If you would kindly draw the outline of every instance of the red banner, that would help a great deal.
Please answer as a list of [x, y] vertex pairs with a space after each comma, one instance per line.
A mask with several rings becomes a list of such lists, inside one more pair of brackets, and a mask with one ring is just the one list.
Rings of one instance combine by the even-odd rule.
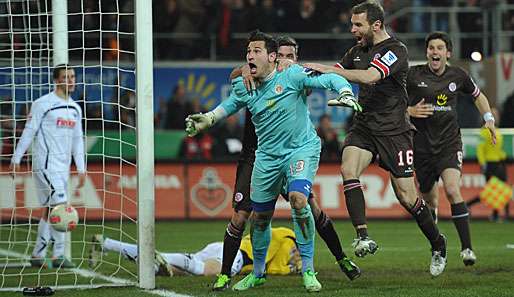
[[[230, 218], [232, 211], [231, 205], [235, 173], [235, 164], [159, 164], [155, 165], [155, 207], [156, 219], [193, 219]], [[82, 219], [91, 220], [103, 219], [114, 220], [126, 219], [133, 220], [137, 217], [137, 203], [136, 198], [137, 180], [134, 166], [127, 164], [120, 165], [110, 164], [88, 164], [88, 177], [85, 187], [78, 191], [74, 191], [77, 181], [73, 175], [70, 180], [69, 200], [78, 209]], [[368, 218], [406, 218], [410, 216], [399, 204], [390, 184], [389, 175], [377, 166], [371, 165], [361, 177], [366, 203]], [[14, 215], [19, 218], [27, 218], [31, 215], [38, 216], [39, 212], [31, 212], [39, 206], [34, 182], [30, 173], [20, 174], [14, 180], [4, 172], [0, 177], [0, 197], [1, 219], [5, 221]], [[338, 164], [321, 164], [313, 186], [321, 207], [333, 218], [348, 218], [348, 213], [346, 208]], [[468, 200], [478, 195], [485, 184], [485, 180], [477, 164], [465, 163], [463, 169], [461, 192], [464, 199]], [[440, 184], [440, 205], [439, 212], [441, 217], [450, 217], [449, 204], [445, 198], [444, 190]], [[290, 207], [283, 199], [279, 199], [275, 216], [285, 218], [290, 217]], [[473, 217], [488, 217], [492, 212], [486, 206], [479, 204], [471, 209]], [[514, 165], [508, 164], [510, 186], [514, 181]], [[510, 207], [514, 211], [513, 202]]]

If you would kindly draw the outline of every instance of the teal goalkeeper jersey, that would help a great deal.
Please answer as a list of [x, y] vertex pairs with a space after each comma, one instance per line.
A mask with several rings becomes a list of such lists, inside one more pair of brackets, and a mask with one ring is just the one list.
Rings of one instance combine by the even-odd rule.
[[329, 89], [339, 93], [345, 90], [352, 91], [351, 86], [345, 78], [335, 74], [324, 74], [310, 77], [303, 67], [296, 64], [281, 72], [274, 72], [261, 84], [253, 94], [249, 94], [245, 88], [241, 76], [232, 81], [232, 90], [229, 97], [219, 105], [230, 115], [247, 106], [251, 113], [258, 141], [258, 151], [269, 155], [278, 157], [286, 155], [302, 147], [319, 143], [319, 139], [309, 116], [309, 112], [304, 89], [311, 88]]

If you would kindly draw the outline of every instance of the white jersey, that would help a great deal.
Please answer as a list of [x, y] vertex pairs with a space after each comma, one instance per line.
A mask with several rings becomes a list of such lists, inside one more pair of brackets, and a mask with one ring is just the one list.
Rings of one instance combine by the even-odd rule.
[[11, 161], [12, 163], [19, 164], [23, 156], [29, 147], [35, 136], [35, 142], [33, 146], [32, 156], [33, 170], [44, 170], [50, 172], [69, 172], [71, 163], [71, 155], [73, 157], [79, 173], [85, 173], [84, 150], [84, 144], [82, 126], [82, 114], [80, 106], [70, 97], [66, 100], [62, 99], [53, 92], [51, 92], [33, 102], [27, 122], [20, 140], [17, 146]]

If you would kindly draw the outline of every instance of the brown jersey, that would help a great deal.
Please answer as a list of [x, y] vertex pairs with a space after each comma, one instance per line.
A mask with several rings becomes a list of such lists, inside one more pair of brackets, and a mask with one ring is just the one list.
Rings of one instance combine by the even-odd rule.
[[425, 98], [425, 103], [433, 104], [434, 108], [434, 114], [427, 118], [412, 118], [412, 121], [418, 131], [414, 138], [414, 148], [417, 154], [437, 154], [448, 150], [457, 151], [462, 150], [462, 144], [460, 130], [457, 119], [457, 110], [456, 110], [458, 94], [461, 93], [469, 94], [476, 99], [480, 94], [480, 90], [467, 73], [460, 68], [447, 65], [443, 74], [438, 76], [432, 72], [427, 64], [411, 67], [408, 73], [407, 86], [409, 97], [409, 105], [412, 106], [418, 103], [421, 99]]
[[354, 123], [352, 129], [357, 128], [373, 135], [397, 135], [412, 129], [409, 119], [406, 112], [407, 108], [408, 100], [406, 88], [406, 80], [408, 69], [408, 54], [406, 46], [396, 39], [391, 37], [369, 48], [358, 45], [351, 48], [336, 66], [348, 69], [360, 69], [364, 70], [374, 66], [381, 74], [381, 79], [373, 84], [359, 84], [359, 102], [363, 109], [362, 113], [357, 113], [354, 119]]

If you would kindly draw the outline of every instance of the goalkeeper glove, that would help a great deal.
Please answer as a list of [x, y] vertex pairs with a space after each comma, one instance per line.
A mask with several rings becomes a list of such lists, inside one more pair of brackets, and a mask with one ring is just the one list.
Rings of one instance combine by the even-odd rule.
[[336, 98], [328, 100], [328, 105], [331, 106], [338, 106], [349, 107], [353, 109], [354, 111], [358, 112], [362, 112], [362, 108], [355, 98], [352, 92], [350, 91], [344, 91]]
[[211, 127], [214, 123], [215, 119], [214, 118], [214, 114], [211, 112], [204, 114], [201, 113], [190, 115], [185, 119], [186, 128], [185, 130], [188, 136], [192, 137], [205, 130]]

